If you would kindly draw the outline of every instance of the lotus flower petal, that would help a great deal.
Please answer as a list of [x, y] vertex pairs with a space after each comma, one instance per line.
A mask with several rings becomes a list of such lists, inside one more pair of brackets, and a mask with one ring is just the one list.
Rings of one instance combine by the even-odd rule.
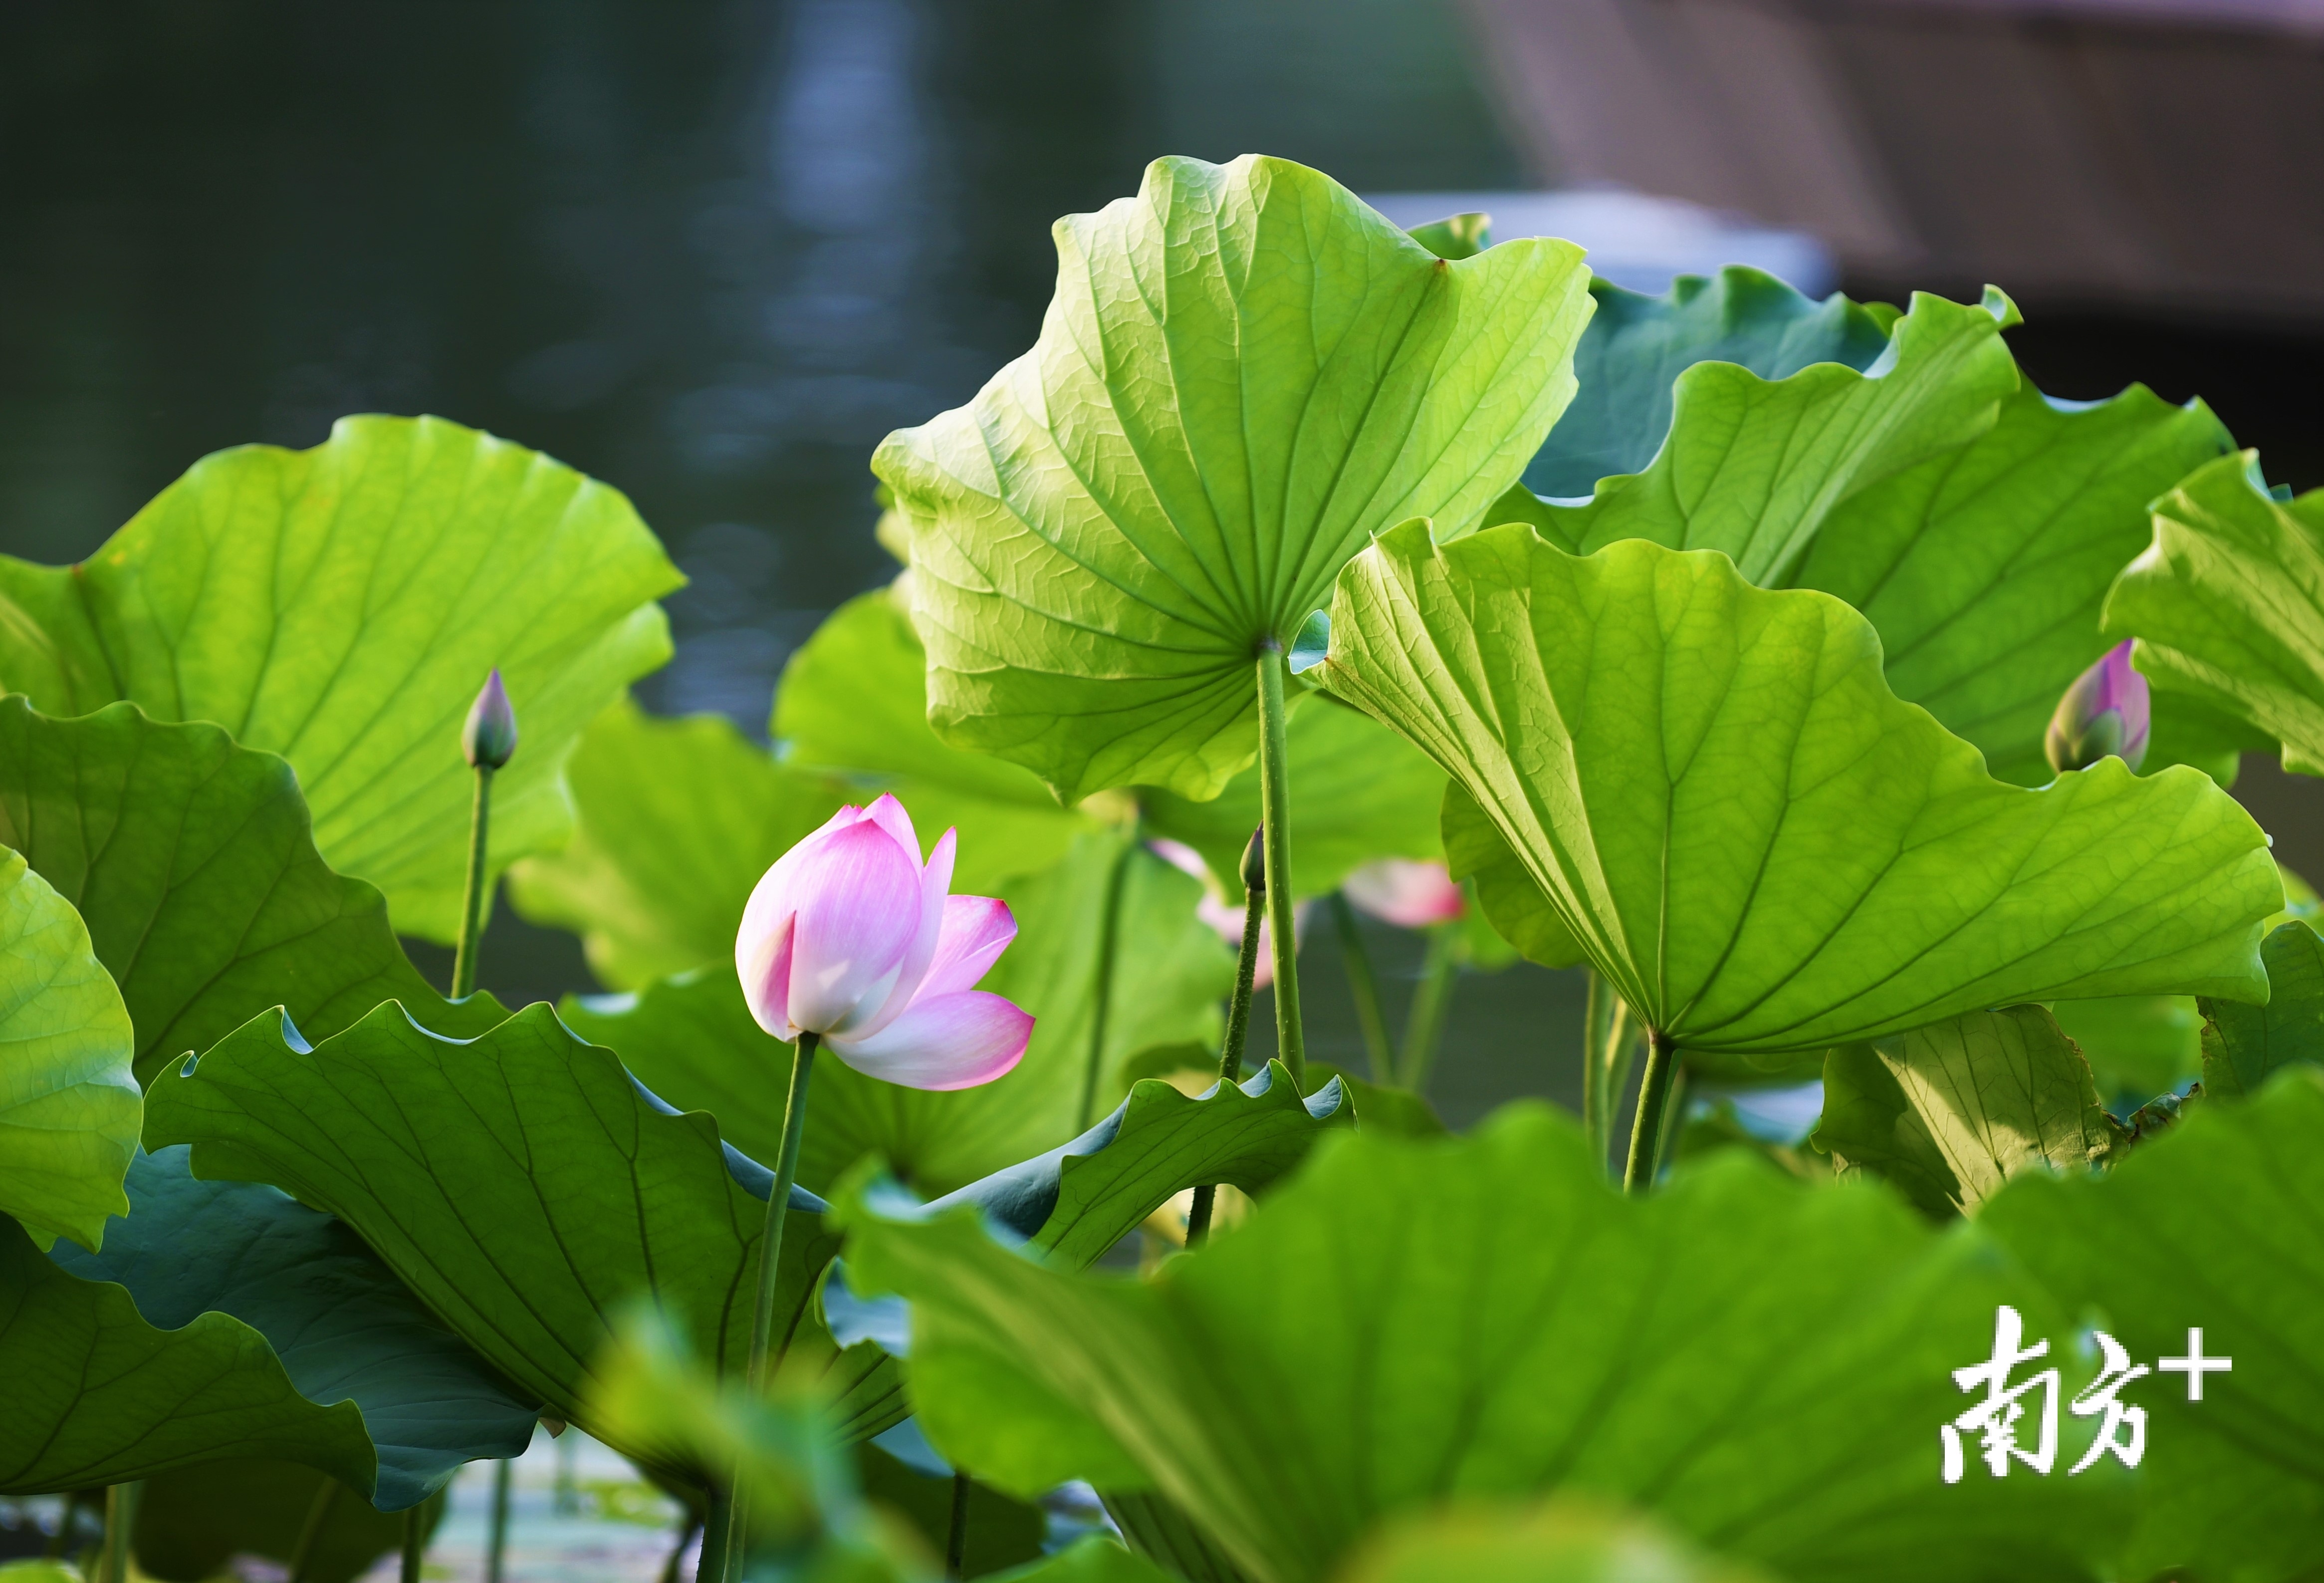
[[960, 1089], [995, 1080], [1014, 1068], [1024, 1054], [1035, 1020], [1001, 996], [983, 992], [968, 991], [921, 996], [881, 1032], [859, 1040], [843, 1035], [829, 1038], [827, 1048], [849, 1066], [876, 1078], [905, 1087], [930, 1090]]

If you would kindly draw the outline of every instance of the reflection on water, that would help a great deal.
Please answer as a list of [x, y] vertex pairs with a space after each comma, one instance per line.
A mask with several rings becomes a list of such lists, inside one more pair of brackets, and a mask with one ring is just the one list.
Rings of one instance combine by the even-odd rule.
[[[1225, 158], [1254, 147], [1306, 160], [1370, 190], [1508, 188], [1526, 179], [1474, 85], [1447, 0], [844, 0], [644, 6], [611, 0], [347, 6], [290, 1], [198, 7], [153, 1], [126, 7], [9, 6], [0, 20], [0, 549], [48, 561], [79, 558], [199, 454], [246, 440], [310, 446], [349, 411], [435, 412], [538, 446], [628, 491], [694, 581], [670, 602], [679, 658], [641, 690], [658, 710], [716, 709], [761, 732], [780, 662], [829, 608], [893, 569], [871, 538], [870, 450], [888, 430], [959, 403], [1034, 337], [1054, 270], [1047, 222], [1134, 190], [1144, 161], [1165, 151]], [[573, 946], [502, 914], [487, 941], [487, 981], [527, 996], [586, 982]], [[1444, 1081], [1458, 1088], [1459, 1044], [1501, 1015], [1540, 1023], [1541, 977], [1528, 970], [1464, 995]]]

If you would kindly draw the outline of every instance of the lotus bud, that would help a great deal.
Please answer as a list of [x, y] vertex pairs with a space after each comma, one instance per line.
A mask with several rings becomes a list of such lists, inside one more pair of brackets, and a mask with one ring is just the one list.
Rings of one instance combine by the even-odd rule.
[[2045, 739], [2045, 752], [2052, 768], [2061, 773], [2087, 768], [2109, 755], [2119, 756], [2132, 771], [2142, 765], [2148, 746], [2150, 703], [2148, 681], [2131, 666], [2132, 642], [2126, 639], [2083, 672], [2066, 691], [2052, 716]]
[[1420, 929], [1460, 918], [1465, 907], [1462, 891], [1442, 862], [1385, 858], [1361, 866], [1344, 880], [1342, 889], [1351, 905], [1401, 929]]
[[1013, 1069], [1026, 1051], [1034, 1019], [1003, 997], [973, 988], [1013, 939], [1017, 929], [1009, 907], [995, 898], [950, 895], [956, 836], [948, 829], [925, 861], [908, 814], [893, 796], [884, 795], [868, 808], [845, 807], [770, 867], [750, 898], [737, 939], [735, 958], [748, 1008], [762, 1029], [787, 1043], [811, 1031], [844, 1063], [875, 1078], [915, 1088], [948, 1091], [989, 1082]]
[[475, 767], [498, 770], [511, 760], [518, 744], [518, 727], [498, 669], [493, 668], [466, 717], [462, 737], [463, 749], [468, 763]]
[[1264, 826], [1256, 829], [1246, 848], [1240, 866], [1240, 877], [1248, 893], [1263, 897], [1266, 893]]

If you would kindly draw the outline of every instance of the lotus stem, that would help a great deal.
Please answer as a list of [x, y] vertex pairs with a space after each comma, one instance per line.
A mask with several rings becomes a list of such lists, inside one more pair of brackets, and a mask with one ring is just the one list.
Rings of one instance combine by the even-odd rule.
[[964, 1565], [971, 1481], [968, 1474], [955, 1470], [954, 1474], [946, 1560], [946, 1578], [956, 1580], [965, 1578]]
[[1282, 643], [1269, 637], [1258, 654], [1260, 724], [1261, 810], [1278, 1052], [1299, 1093], [1306, 1091], [1303, 1024], [1297, 981], [1297, 938], [1289, 862], [1288, 783], [1285, 684], [1286, 663]]
[[454, 967], [451, 999], [459, 1000], [474, 993], [477, 980], [479, 940], [489, 886], [485, 864], [493, 766], [480, 764], [475, 767], [475, 782], [463, 906], [463, 921]]
[[694, 1583], [726, 1583], [729, 1576], [728, 1555], [730, 1539], [736, 1525], [733, 1490], [714, 1486], [710, 1495], [709, 1506]]
[[342, 1486], [336, 1478], [325, 1475], [305, 1518], [289, 1563], [289, 1583], [309, 1583], [313, 1556]]
[[1588, 977], [1589, 995], [1585, 1025], [1582, 1112], [1585, 1134], [1602, 1169], [1608, 1168], [1615, 1113], [1621, 1098], [1637, 1038], [1637, 1025], [1635, 1016], [1608, 978], [1591, 969]]
[[[1246, 879], [1245, 915], [1237, 966], [1237, 975], [1222, 1041], [1219, 1081], [1222, 1088], [1240, 1080], [1259, 953], [1261, 924], [1266, 916], [1266, 895], [1263, 864], [1255, 864], [1248, 851], [1243, 866]], [[1216, 1186], [1204, 1183], [1194, 1188], [1187, 1222], [1186, 1246], [1192, 1249], [1206, 1239], [1214, 1213]], [[1251, 846], [1263, 851], [1264, 831], [1255, 832]]]
[[1665, 1112], [1679, 1069], [1674, 1040], [1660, 1030], [1649, 1029], [1647, 1059], [1637, 1108], [1624, 1180], [1625, 1191], [1638, 1196], [1649, 1191], [1655, 1179], [1659, 1164]]
[[1378, 977], [1365, 948], [1354, 911], [1342, 893], [1334, 892], [1328, 901], [1342, 946], [1343, 960], [1367, 1054], [1369, 1073], [1372, 1080], [1384, 1085], [1395, 1082], [1394, 1051], [1389, 1041]]
[[1092, 995], [1092, 1020], [1079, 1113], [1079, 1127], [1085, 1131], [1095, 1120], [1096, 1101], [1103, 1064], [1111, 1004], [1120, 910], [1128, 867], [1137, 842], [1126, 842], [1110, 869], [1102, 910]]
[[501, 1459], [494, 1467], [485, 1570], [486, 1583], [502, 1583], [512, 1484], [512, 1459]]
[[1430, 934], [1423, 974], [1408, 1014], [1404, 1041], [1400, 1086], [1415, 1095], [1422, 1094], [1439, 1044], [1459, 967], [1459, 924], [1438, 925]]
[[400, 1583], [421, 1583], [422, 1562], [425, 1548], [425, 1537], [421, 1524], [422, 1505], [413, 1505], [402, 1514], [400, 1573]]
[[[807, 1104], [809, 1078], [820, 1035], [803, 1030], [794, 1046], [784, 1132], [761, 1241], [751, 1343], [745, 1375], [747, 1389], [754, 1398], [766, 1391], [779, 1257], [788, 1205], [796, 1177]], [[749, 1490], [737, 1483], [724, 1536], [724, 1561], [718, 1578], [740, 1579], [747, 1536]]]
[[134, 1528], [143, 1486], [140, 1481], [110, 1486], [106, 1494], [105, 1529], [97, 1578], [99, 1583], [128, 1583]]

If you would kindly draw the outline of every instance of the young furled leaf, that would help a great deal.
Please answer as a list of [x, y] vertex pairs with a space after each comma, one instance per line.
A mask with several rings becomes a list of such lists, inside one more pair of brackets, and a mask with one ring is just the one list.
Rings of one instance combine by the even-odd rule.
[[912, 611], [930, 659], [929, 717], [945, 740], [1030, 767], [1070, 802], [1101, 788], [1142, 782], [1198, 800], [1214, 795], [1257, 752], [1255, 657], [1263, 644], [1286, 645], [1347, 559], [1374, 533], [1415, 514], [1472, 523], [1516, 478], [1574, 389], [1570, 363], [1590, 305], [1581, 250], [1561, 241], [1517, 240], [1456, 263], [1439, 259], [1324, 175], [1284, 161], [1248, 156], [1223, 166], [1176, 158], [1152, 164], [1138, 197], [1058, 222], [1058, 287], [1035, 348], [999, 373], [972, 403], [887, 439], [873, 462], [910, 524]]
[[1621, 998], [1679, 1048], [1762, 1056], [1883, 1036], [1978, 1007], [2020, 1000], [2170, 991], [2264, 1000], [2258, 925], [2282, 901], [2264, 833], [2209, 779], [2183, 767], [2139, 780], [2114, 759], [2034, 792], [1994, 782], [1977, 752], [1886, 689], [1877, 639], [1859, 614], [1823, 594], [1755, 590], [1726, 557], [1627, 541], [1580, 560], [1516, 524], [1435, 547], [1419, 523], [1388, 533], [1342, 577], [1324, 685], [1404, 731], [1476, 799]]
[[78, 715], [125, 699], [158, 720], [214, 721], [243, 745], [281, 754], [296, 772], [324, 858], [385, 892], [400, 932], [453, 941], [465, 879], [463, 845], [444, 833], [466, 829], [475, 779], [460, 751], [462, 722], [487, 674], [497, 666], [523, 725], [526, 749], [495, 779], [491, 866], [563, 843], [571, 827], [562, 765], [572, 739], [623, 687], [669, 657], [666, 622], [654, 600], [683, 581], [623, 495], [538, 453], [439, 419], [343, 418], [326, 443], [303, 452], [249, 445], [204, 458], [78, 567], [45, 568], [0, 556], [0, 683], [53, 717]]

